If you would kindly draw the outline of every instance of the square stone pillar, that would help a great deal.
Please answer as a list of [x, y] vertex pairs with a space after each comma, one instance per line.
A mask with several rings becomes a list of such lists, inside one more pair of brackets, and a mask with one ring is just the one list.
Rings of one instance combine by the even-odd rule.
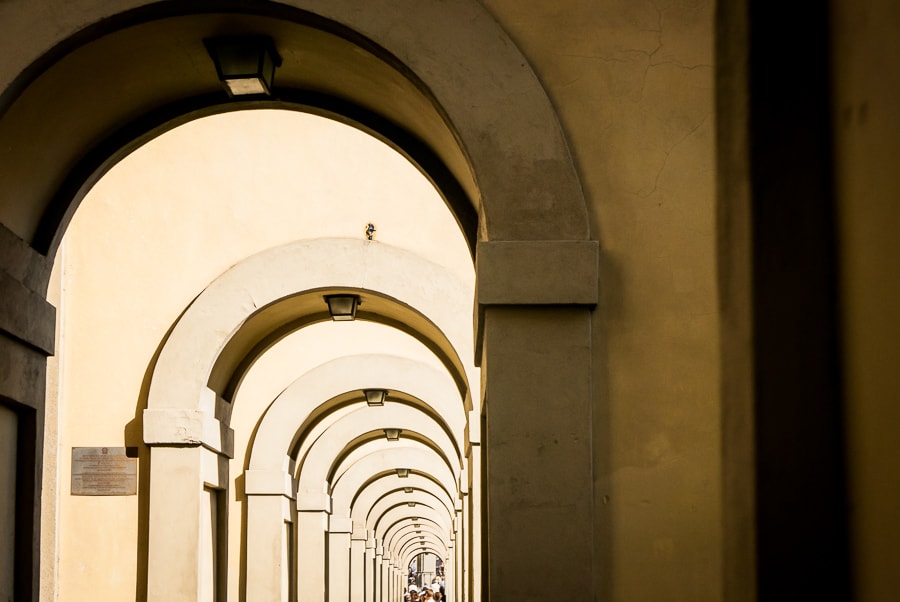
[[598, 244], [588, 241], [549, 241], [541, 242], [495, 242], [479, 244], [477, 253], [478, 307], [476, 330], [483, 382], [485, 425], [482, 444], [486, 474], [485, 528], [489, 549], [486, 591], [482, 599], [532, 601], [557, 600], [591, 600], [593, 587], [592, 470], [591, 330], [590, 311], [598, 299]]
[[460, 591], [455, 585], [459, 580], [456, 568], [460, 551], [457, 546], [455, 546], [451, 542], [448, 546], [448, 558], [444, 565], [444, 576], [440, 579], [444, 582], [445, 588], [445, 593], [449, 596], [454, 596], [454, 600], [462, 600], [453, 593]]
[[283, 542], [282, 497], [255, 495], [247, 497], [247, 533], [246, 537], [247, 571], [246, 602], [256, 602], [286, 600], [282, 595], [283, 572], [290, 569], [281, 565], [284, 557]]
[[290, 474], [280, 471], [246, 470], [245, 475], [245, 487], [247, 510], [246, 551], [246, 602], [288, 601], [290, 593], [290, 579], [293, 568], [285, 564], [292, 556], [289, 552], [293, 543], [287, 535], [286, 523], [294, 522], [292, 509], [293, 488]]
[[324, 602], [326, 598], [326, 539], [328, 515], [325, 511], [306, 510], [297, 512], [298, 562], [298, 576], [297, 593], [299, 602]]
[[489, 591], [516, 600], [589, 600], [592, 569], [592, 494], [590, 364], [590, 323], [586, 309], [516, 309], [489, 309], [486, 318], [482, 369], [488, 374], [485, 392], [487, 421], [487, 536], [490, 544]]
[[[47, 504], [47, 491], [42, 495], [42, 485], [47, 373], [47, 358], [55, 352], [56, 311], [44, 296], [54, 258], [42, 255], [0, 223], [0, 395], [6, 416], [5, 449], [17, 451], [0, 460], [6, 467], [6, 478], [16, 483], [0, 491], [7, 511], [0, 518], [0, 597], [18, 600], [36, 600], [43, 595], [40, 586], [40, 559], [53, 562], [56, 546], [41, 546], [41, 498]], [[55, 428], [48, 426], [51, 443], [56, 435]], [[52, 499], [48, 504], [51, 515], [57, 504]], [[45, 533], [53, 533], [52, 519]]]
[[392, 560], [389, 565], [389, 582], [388, 599], [393, 600], [397, 598], [399, 590], [398, 591], [397, 569]]
[[354, 532], [351, 535], [350, 562], [350, 594], [349, 598], [350, 602], [364, 602], [366, 589], [365, 576], [366, 551], [366, 533], [364, 529], [360, 530], [354, 528]]
[[201, 457], [204, 450], [200, 446], [188, 448], [160, 447], [151, 449], [152, 466], [151, 470], [148, 538], [148, 602], [197, 602], [200, 596], [201, 562], [200, 522], [203, 485], [201, 478]]
[[[474, 600], [482, 599], [482, 512], [482, 474], [483, 468], [481, 438], [481, 415], [472, 410], [469, 414], [468, 428], [470, 449], [468, 455], [470, 480], [463, 521], [468, 528], [459, 529], [462, 542], [457, 543], [459, 561], [454, 572], [458, 577], [452, 586], [445, 581], [446, 585], [453, 587], [455, 598], [458, 602], [464, 602], [469, 599]], [[468, 557], [463, 556], [467, 553]]]
[[402, 591], [399, 587], [399, 578], [398, 571], [397, 567], [391, 565], [390, 582], [390, 600], [395, 600], [401, 598]]
[[350, 580], [351, 560], [350, 555], [352, 523], [351, 519], [331, 516], [329, 521], [327, 577], [328, 581], [328, 601], [333, 602], [346, 602], [350, 597]]
[[373, 575], [373, 598], [374, 602], [382, 602], [384, 599], [382, 586], [383, 584], [383, 573], [382, 569], [383, 561], [383, 548], [378, 540], [376, 539], [375, 553], [372, 565]]
[[220, 556], [225, 548], [225, 534], [218, 531], [218, 523], [226, 524], [227, 506], [220, 507], [218, 500], [225, 500], [212, 490], [227, 490], [228, 463], [233, 454], [233, 432], [205, 411], [194, 410], [168, 410], [146, 409], [144, 413], [144, 442], [151, 447], [147, 594], [149, 602], [195, 602], [217, 596], [217, 591], [226, 581]]
[[388, 602], [391, 600], [390, 593], [390, 560], [383, 557], [379, 568], [381, 589], [380, 592], [381, 597], [380, 600], [384, 602]]
[[376, 560], [375, 548], [376, 546], [374, 537], [366, 540], [365, 554], [364, 575], [364, 602], [374, 602], [375, 598], [376, 583], [374, 567]]

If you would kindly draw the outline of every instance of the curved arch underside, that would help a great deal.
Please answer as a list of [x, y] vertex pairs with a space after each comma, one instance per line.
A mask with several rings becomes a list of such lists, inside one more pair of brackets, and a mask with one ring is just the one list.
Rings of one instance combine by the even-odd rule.
[[277, 73], [276, 96], [256, 106], [294, 106], [347, 121], [378, 136], [406, 154], [440, 188], [472, 247], [476, 236], [494, 240], [585, 240], [589, 235], [582, 193], [552, 107], [523, 57], [478, 3], [426, 1], [404, 7], [402, 25], [390, 19], [395, 10], [389, 2], [367, 2], [349, 11], [328, 1], [296, 1], [285, 4], [193, 1], [150, 4], [134, 3], [131, 10], [115, 14], [112, 3], [100, 5], [110, 13], [83, 12], [73, 16], [69, 39], [58, 40], [59, 31], [36, 30], [29, 42], [53, 50], [31, 57], [22, 49], [6, 54], [20, 61], [7, 76], [0, 101], [0, 148], [16, 148], [0, 162], [0, 221], [42, 253], [52, 254], [81, 198], [110, 166], [145, 141], [174, 126], [201, 115], [255, 106], [240, 101], [228, 103], [203, 44], [203, 39], [228, 34], [270, 34], [284, 60]]

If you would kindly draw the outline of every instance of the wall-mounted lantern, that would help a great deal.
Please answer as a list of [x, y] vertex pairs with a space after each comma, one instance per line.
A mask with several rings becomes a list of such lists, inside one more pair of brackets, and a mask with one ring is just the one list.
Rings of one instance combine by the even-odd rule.
[[272, 95], [275, 68], [281, 65], [282, 60], [275, 47], [272, 39], [267, 36], [254, 35], [250, 36], [213, 38], [203, 41], [216, 67], [218, 77], [230, 96]]
[[340, 294], [338, 295], [328, 295], [324, 297], [329, 309], [329, 313], [334, 321], [351, 321], [355, 319], [357, 309], [360, 303], [359, 295]]

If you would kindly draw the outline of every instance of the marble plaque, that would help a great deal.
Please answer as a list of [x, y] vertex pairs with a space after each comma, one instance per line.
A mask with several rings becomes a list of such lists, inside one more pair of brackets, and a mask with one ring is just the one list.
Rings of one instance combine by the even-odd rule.
[[135, 495], [137, 490], [137, 458], [126, 456], [126, 447], [72, 447], [72, 495], [93, 496], [112, 496]]

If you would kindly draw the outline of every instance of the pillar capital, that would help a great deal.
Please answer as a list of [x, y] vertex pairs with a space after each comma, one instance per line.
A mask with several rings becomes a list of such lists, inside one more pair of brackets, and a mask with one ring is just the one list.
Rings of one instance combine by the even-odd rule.
[[368, 543], [366, 543], [366, 547], [368, 547], [369, 533], [364, 524], [353, 522], [352, 528], [351, 539], [354, 540], [364, 541]]
[[332, 501], [331, 496], [324, 492], [308, 491], [298, 491], [296, 496], [298, 512], [323, 512], [329, 514], [332, 512]]
[[4, 270], [0, 268], [0, 296], [7, 301], [0, 306], [0, 330], [42, 352], [46, 355], [53, 355], [55, 347], [56, 309], [41, 296]]
[[144, 409], [143, 414], [143, 441], [149, 446], [184, 447], [203, 447], [233, 459], [234, 433], [232, 429], [214, 417], [212, 412], [206, 410], [186, 409]]
[[476, 250], [476, 272], [477, 276], [475, 334], [476, 364], [481, 365], [480, 353], [484, 330], [485, 310], [492, 306], [596, 306], [599, 296], [599, 242], [587, 240], [547, 240], [543, 241], [480, 241]]
[[[470, 410], [468, 413], [468, 418], [465, 429], [466, 441], [469, 446], [477, 446], [481, 444], [481, 418], [478, 410]], [[471, 450], [467, 449], [468, 453]]]
[[290, 474], [284, 471], [274, 470], [247, 469], [244, 473], [245, 480], [244, 487], [246, 495], [281, 495], [291, 499], [295, 499], [294, 490], [294, 483]]
[[477, 297], [479, 305], [596, 305], [598, 299], [599, 245], [598, 241], [582, 240], [546, 240], [542, 241], [480, 241], [476, 250], [476, 266], [478, 286]]
[[353, 523], [351, 519], [346, 517], [339, 517], [332, 515], [329, 518], [329, 533], [343, 533], [350, 534], [353, 530]]

